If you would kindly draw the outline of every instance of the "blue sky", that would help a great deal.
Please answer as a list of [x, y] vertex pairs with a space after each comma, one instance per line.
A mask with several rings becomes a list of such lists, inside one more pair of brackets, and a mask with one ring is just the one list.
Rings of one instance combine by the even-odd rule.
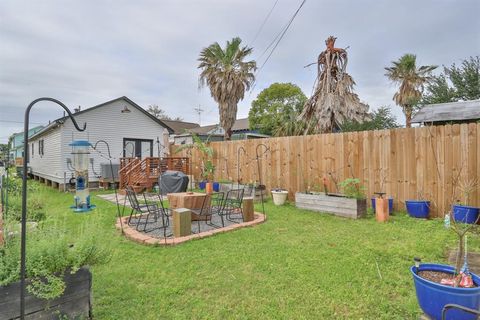
[[[44, 0], [40, 1], [2, 0], [0, 4], [0, 143], [5, 142], [11, 133], [21, 131], [24, 110], [30, 101], [41, 96], [50, 96], [61, 100], [73, 109], [79, 105], [85, 108], [125, 95], [144, 107], [154, 103], [160, 106], [170, 115], [183, 117], [185, 121], [198, 122], [198, 116], [193, 109], [199, 105], [205, 110], [202, 115], [202, 125], [216, 123], [218, 119], [217, 107], [207, 89], [198, 90], [198, 55], [202, 48], [216, 41], [222, 44], [237, 35], [254, 48], [253, 58], [261, 64], [264, 58], [258, 59], [260, 55], [290, 18], [301, 1], [279, 0], [264, 28], [256, 40], [251, 42], [275, 0], [257, 1], [253, 0], [157, 1], [149, 0], [127, 1], [62, 1]], [[480, 54], [480, 0], [379, 1], [375, 0], [308, 0], [266, 65], [259, 74], [256, 87], [239, 105], [238, 117], [246, 117], [252, 101], [260, 91], [274, 82], [291, 82], [299, 85], [306, 94], [310, 95], [315, 77], [315, 68], [302, 68], [314, 60], [325, 47], [324, 40], [330, 35], [337, 36], [337, 47], [349, 47], [349, 64], [347, 70], [356, 81], [356, 94], [373, 109], [389, 104], [400, 122], [404, 122], [400, 108], [394, 105], [392, 98], [395, 88], [384, 76], [384, 68], [405, 53], [416, 53], [419, 64], [450, 65], [470, 56]], [[45, 123], [62, 115], [62, 111], [56, 106], [44, 104], [36, 106], [31, 117], [32, 124]]]

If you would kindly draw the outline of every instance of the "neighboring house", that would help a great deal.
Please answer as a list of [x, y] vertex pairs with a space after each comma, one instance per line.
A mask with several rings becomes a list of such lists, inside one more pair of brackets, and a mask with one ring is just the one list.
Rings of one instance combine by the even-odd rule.
[[[9, 139], [11, 142], [11, 144], [9, 152], [9, 157], [11, 161], [13, 161], [24, 156], [23, 143], [24, 134], [25, 133], [21, 132], [20, 133], [16, 133], [12, 135]], [[29, 137], [30, 137], [36, 133], [43, 129], [43, 126], [36, 126], [36, 127], [29, 129]]]
[[[189, 130], [189, 133], [179, 135], [174, 138], [174, 144], [178, 145], [181, 144], [189, 144], [193, 143], [192, 133], [200, 137], [200, 139], [204, 141], [208, 139], [211, 141], [223, 141], [224, 135], [224, 130], [219, 124], [215, 124], [196, 128]], [[234, 124], [232, 128], [232, 140], [241, 140], [250, 139], [265, 138], [270, 136], [261, 134], [256, 130], [250, 130], [249, 125], [248, 118], [244, 118], [242, 119], [237, 119]]]
[[[64, 184], [74, 174], [67, 162], [72, 158], [71, 154], [72, 148], [68, 145], [74, 140], [87, 140], [94, 146], [98, 140], [105, 140], [109, 145], [113, 163], [119, 164], [119, 157], [148, 157], [166, 154], [168, 146], [164, 147], [164, 141], [173, 130], [163, 122], [150, 114], [127, 97], [121, 97], [75, 113], [74, 118], [81, 128], [85, 122], [87, 125], [86, 130], [82, 132], [77, 131], [69, 117], [63, 117], [52, 122], [42, 130], [33, 135], [29, 142], [29, 162], [30, 172], [36, 179], [45, 180], [49, 184], [56, 186]], [[101, 165], [109, 163], [106, 145], [100, 142], [96, 151], [90, 148], [89, 180], [93, 182], [98, 181], [98, 176], [101, 172]]]
[[472, 100], [470, 101], [463, 101], [446, 103], [425, 105], [416, 113], [412, 119], [412, 123], [421, 123], [427, 125], [442, 125], [450, 123], [465, 123], [476, 122], [480, 120], [480, 100]]
[[199, 124], [195, 123], [181, 121], [173, 120], [162, 120], [165, 124], [173, 130], [173, 133], [170, 134], [170, 137], [169, 142], [172, 143], [174, 142], [174, 138], [179, 135], [184, 134], [189, 132], [189, 130], [199, 128], [200, 126]]

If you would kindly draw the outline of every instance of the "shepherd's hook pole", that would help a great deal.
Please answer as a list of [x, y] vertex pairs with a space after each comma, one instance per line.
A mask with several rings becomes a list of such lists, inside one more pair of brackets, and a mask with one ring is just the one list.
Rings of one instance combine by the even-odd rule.
[[111, 171], [112, 179], [114, 186], [114, 190], [117, 208], [118, 218], [120, 221], [121, 231], [123, 235], [124, 232], [122, 218], [122, 216], [120, 212], [120, 208], [117, 191], [117, 187], [115, 181], [113, 166], [112, 161], [112, 156], [111, 156], [109, 144], [104, 140], [98, 140], [95, 144], [93, 148], [94, 149], [96, 150], [98, 143], [103, 143], [106, 145], [108, 153], [110, 167]]
[[242, 146], [237, 149], [237, 184], [239, 189], [240, 187], [240, 151], [243, 151], [243, 154], [246, 155], [246, 151], [244, 147]]
[[24, 149], [23, 162], [22, 187], [22, 199], [21, 234], [21, 262], [20, 279], [21, 283], [20, 296], [20, 319], [25, 320], [25, 289], [26, 267], [26, 221], [27, 191], [27, 173], [28, 145], [29, 117], [30, 111], [35, 104], [42, 101], [49, 101], [59, 105], [67, 112], [75, 127], [79, 131], [84, 131], [86, 128], [86, 123], [84, 123], [83, 129], [80, 128], [69, 109], [61, 101], [51, 98], [43, 97], [35, 100], [30, 103], [25, 112], [24, 123], [24, 132], [23, 151]]
[[[263, 154], [267, 152], [270, 148], [264, 144], [258, 144], [256, 147], [256, 152], [257, 168], [259, 176], [259, 185], [261, 189], [262, 187], [262, 178], [261, 169], [259, 161], [260, 160], [259, 151], [259, 147], [264, 147], [265, 149], [263, 153], [262, 152], [262, 156], [263, 158]], [[263, 190], [262, 189], [260, 193], [261, 197], [262, 207], [262, 212], [264, 216], [264, 221], [266, 221], [266, 214], [264, 206]], [[265, 185], [265, 189], [266, 191], [266, 187]]]

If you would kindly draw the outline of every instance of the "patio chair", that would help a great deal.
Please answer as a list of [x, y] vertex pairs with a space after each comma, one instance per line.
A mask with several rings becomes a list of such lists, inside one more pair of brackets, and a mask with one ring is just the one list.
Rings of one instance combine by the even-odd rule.
[[157, 202], [161, 205], [160, 206], [167, 217], [170, 218], [171, 216], [171, 209], [164, 206], [164, 195], [167, 193], [163, 193], [161, 189], [160, 189], [158, 193], [145, 193], [145, 197], [146, 196], [148, 200]]
[[219, 214], [223, 207], [223, 203], [224, 193], [219, 191], [218, 193], [214, 193], [210, 195], [206, 195], [203, 200], [201, 209], [191, 209], [192, 214], [197, 215], [198, 232], [200, 233], [201, 229], [201, 223], [202, 218], [205, 218], [205, 224], [215, 228], [221, 227], [216, 225], [212, 221], [212, 216], [215, 214]]
[[244, 193], [244, 189], [231, 189], [227, 194], [224, 200], [222, 208], [219, 214], [222, 219], [222, 225], [224, 228], [224, 222], [223, 215], [228, 220], [232, 222], [237, 223], [232, 216], [233, 215], [240, 215], [242, 222], [244, 221], [242, 205]]
[[[169, 218], [166, 214], [162, 207], [160, 207], [155, 203], [148, 203], [150, 202], [147, 198], [145, 193], [143, 193], [143, 196], [145, 204], [141, 204], [138, 200], [137, 196], [132, 187], [127, 187], [126, 191], [128, 199], [132, 208], [127, 224], [130, 225], [134, 213], [137, 213], [139, 215], [137, 219], [136, 230], [138, 230], [142, 220], [142, 216], [145, 215], [145, 221], [143, 229], [143, 232], [150, 232], [157, 229], [163, 229], [164, 233], [164, 237], [166, 237], [166, 230], [169, 225]], [[158, 217], [162, 217], [162, 226], [157, 228], [153, 228], [147, 231], [147, 226], [149, 222], [149, 218], [153, 215], [153, 222], [158, 222]]]

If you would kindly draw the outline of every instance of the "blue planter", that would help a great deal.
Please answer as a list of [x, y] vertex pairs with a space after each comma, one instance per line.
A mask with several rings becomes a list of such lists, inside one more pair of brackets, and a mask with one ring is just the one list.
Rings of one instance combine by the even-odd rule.
[[[416, 267], [412, 266], [410, 270], [413, 276], [416, 292], [418, 302], [422, 311], [434, 320], [440, 320], [443, 307], [447, 304], [456, 304], [477, 310], [480, 308], [480, 287], [472, 288], [455, 288], [430, 281], [422, 278], [416, 274]], [[450, 273], [455, 272], [452, 266], [437, 264], [421, 264], [418, 271], [438, 271]], [[464, 320], [477, 319], [474, 315], [458, 310], [451, 310], [447, 312], [447, 319]], [[480, 285], [480, 279], [477, 275], [472, 274], [473, 281], [476, 285]]]
[[217, 182], [213, 182], [213, 189], [215, 192], [219, 192], [220, 188], [220, 184]]
[[480, 209], [475, 207], [459, 205], [453, 205], [453, 213], [455, 221], [470, 224], [474, 224], [476, 221], [478, 217]]
[[[393, 212], [393, 198], [389, 198], [388, 201], [388, 206], [389, 214]], [[371, 202], [373, 210], [374, 214], [375, 213], [376, 207], [376, 203], [375, 198], [371, 198]]]
[[405, 201], [406, 205], [406, 208], [408, 213], [411, 217], [420, 218], [428, 218], [429, 213], [430, 201], [420, 200], [407, 200]]
[[203, 190], [206, 188], [206, 181], [202, 181], [200, 182], [199, 183], [199, 187], [202, 191]]

